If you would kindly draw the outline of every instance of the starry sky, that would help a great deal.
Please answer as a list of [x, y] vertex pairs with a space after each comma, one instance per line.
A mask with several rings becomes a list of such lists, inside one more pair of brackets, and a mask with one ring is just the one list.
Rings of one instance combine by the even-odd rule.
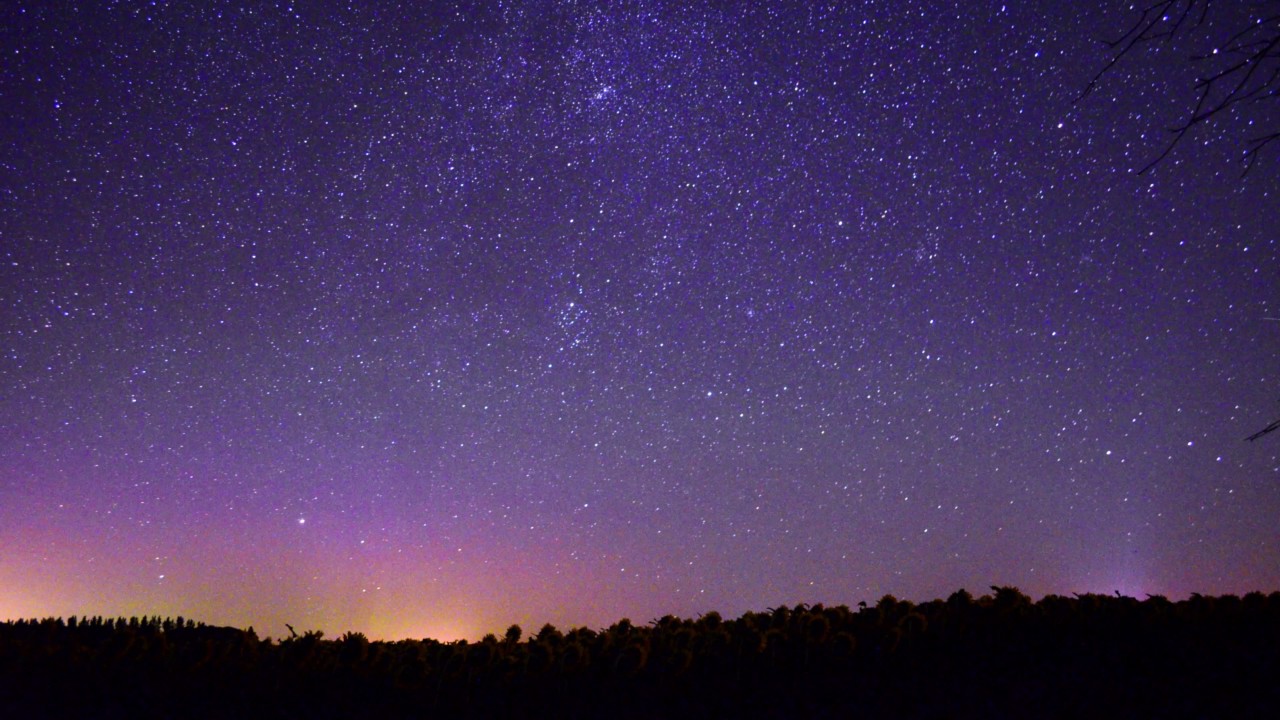
[[178, 615], [285, 636], [284, 625], [381, 637], [477, 638], [511, 624], [603, 627], [618, 619], [742, 612], [801, 602], [851, 605], [887, 594], [918, 601], [1001, 583], [1027, 592], [1232, 593], [1280, 588], [1280, 435], [1243, 441], [1280, 415], [1280, 153], [1264, 153], [1247, 175], [1240, 161], [1250, 135], [1277, 117], [1274, 106], [1248, 105], [1197, 128], [1146, 174], [1196, 100], [1190, 54], [1257, 9], [1226, 5], [1193, 32], [1129, 55], [1083, 100], [1078, 96], [1111, 56], [1104, 43], [1137, 19], [1122, 3], [892, 1], [835, 3], [298, 3], [8, 2], [0, 17], [0, 619], [57, 615]]

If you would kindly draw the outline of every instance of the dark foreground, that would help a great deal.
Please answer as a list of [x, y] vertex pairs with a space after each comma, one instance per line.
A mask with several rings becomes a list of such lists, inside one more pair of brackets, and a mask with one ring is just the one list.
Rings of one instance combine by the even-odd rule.
[[1049, 597], [1035, 604], [1015, 589], [1001, 588], [976, 600], [962, 590], [949, 598], [917, 605], [887, 597], [870, 608], [787, 606], [726, 621], [713, 612], [695, 621], [666, 617], [641, 627], [624, 620], [600, 632], [580, 628], [564, 633], [549, 626], [525, 639], [518, 627], [476, 643], [370, 642], [357, 633], [330, 641], [315, 632], [277, 642], [258, 639], [254, 632], [206, 626], [179, 619], [22, 621], [0, 624], [0, 717], [153, 718], [738, 718], [1092, 718], [1097, 717], [1280, 718], [1280, 593], [1194, 598], [1180, 602], [1107, 596]]

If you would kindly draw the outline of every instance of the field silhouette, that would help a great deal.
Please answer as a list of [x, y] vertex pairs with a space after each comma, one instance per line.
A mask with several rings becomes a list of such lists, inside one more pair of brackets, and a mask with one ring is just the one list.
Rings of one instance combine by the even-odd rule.
[[1269, 717], [1280, 717], [1280, 592], [1171, 600], [1098, 595], [1050, 596], [1035, 602], [1014, 588], [1002, 587], [977, 599], [961, 589], [948, 598], [917, 604], [887, 596], [869, 607], [782, 606], [728, 620], [713, 612], [694, 620], [667, 616], [639, 626], [624, 618], [605, 630], [542, 628], [528, 635], [517, 625], [477, 642], [444, 643], [428, 639], [373, 643], [357, 632], [330, 641], [314, 631], [277, 641], [261, 639], [251, 630], [209, 626], [181, 618], [26, 620], [0, 624], [0, 708], [7, 717], [165, 718], [176, 717], [367, 718], [730, 718]]

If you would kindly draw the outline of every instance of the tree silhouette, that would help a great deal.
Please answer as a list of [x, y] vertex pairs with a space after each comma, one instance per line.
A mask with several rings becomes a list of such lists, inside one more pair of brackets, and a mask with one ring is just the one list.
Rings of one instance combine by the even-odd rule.
[[[1112, 56], [1081, 93], [1081, 99], [1093, 91], [1116, 66], [1132, 54], [1151, 44], [1189, 41], [1196, 49], [1188, 59], [1199, 75], [1194, 83], [1197, 99], [1193, 109], [1171, 128], [1172, 137], [1162, 152], [1138, 172], [1145, 173], [1164, 160], [1193, 129], [1207, 122], [1249, 106], [1265, 105], [1273, 111], [1280, 106], [1280, 0], [1216, 3], [1206, 0], [1156, 0], [1140, 8], [1140, 15], [1119, 38], [1107, 41]], [[1260, 130], [1251, 132], [1243, 158], [1246, 173], [1251, 169], [1263, 149], [1280, 139], [1280, 123], [1273, 115]]]
[[[1138, 172], [1143, 175], [1168, 157], [1184, 138], [1198, 126], [1250, 107], [1271, 112], [1261, 124], [1247, 120], [1250, 131], [1243, 157], [1245, 175], [1253, 168], [1262, 151], [1280, 137], [1280, 0], [1214, 3], [1209, 0], [1156, 0], [1139, 8], [1140, 14], [1117, 39], [1106, 41], [1112, 56], [1087, 85], [1078, 100], [1090, 94], [1119, 63], [1146, 46], [1186, 40], [1198, 48], [1186, 61], [1199, 72], [1194, 85], [1197, 99], [1192, 109], [1170, 130], [1172, 137], [1160, 153]], [[1279, 419], [1245, 439], [1252, 442], [1280, 428]]]
[[730, 619], [711, 612], [694, 621], [668, 615], [644, 627], [621, 621], [600, 632], [579, 628], [562, 632], [549, 624], [523, 643], [489, 637], [479, 642], [372, 641], [355, 631], [327, 641], [318, 630], [272, 642], [246, 631], [173, 621], [145, 617], [139, 622], [93, 619], [0, 622], [0, 705], [13, 717], [155, 718], [172, 717], [584, 718], [827, 717], [1038, 717], [1049, 707], [1062, 717], [1280, 717], [1280, 593], [1170, 600], [1155, 595], [1144, 601], [1107, 594], [1047, 597], [1036, 603], [1013, 587], [997, 587], [977, 599], [965, 592], [918, 604], [887, 596], [871, 607], [783, 606]]

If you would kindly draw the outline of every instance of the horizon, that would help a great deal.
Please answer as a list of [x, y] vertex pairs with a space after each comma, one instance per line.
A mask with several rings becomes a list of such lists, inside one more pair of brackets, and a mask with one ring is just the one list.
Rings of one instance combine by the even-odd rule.
[[[902, 596], [891, 592], [847, 602], [781, 602], [729, 613], [712, 608], [696, 613], [661, 613], [643, 620], [630, 615], [620, 615], [608, 620], [593, 623], [571, 622], [563, 623], [549, 622], [500, 622], [496, 625], [482, 627], [478, 625], [467, 634], [454, 633], [418, 635], [386, 634], [376, 628], [396, 627], [405, 623], [394, 618], [383, 618], [364, 626], [337, 628], [302, 626], [284, 619], [278, 623], [280, 629], [292, 625], [299, 635], [312, 631], [321, 631], [326, 639], [335, 639], [349, 632], [360, 632], [370, 640], [392, 642], [409, 639], [429, 639], [445, 642], [463, 641], [477, 642], [490, 633], [499, 636], [511, 625], [519, 625], [527, 636], [548, 624], [562, 630], [585, 628], [600, 631], [625, 619], [641, 625], [648, 625], [665, 616], [694, 620], [714, 611], [726, 619], [739, 618], [746, 614], [764, 612], [779, 606], [795, 607], [799, 605], [858, 608], [861, 602], [873, 608], [882, 598], [889, 596], [918, 605], [943, 600], [960, 591], [968, 592], [976, 599], [992, 595], [996, 587], [1015, 589], [1037, 603], [1050, 596], [1073, 597], [1095, 594], [1110, 597], [1122, 597], [1144, 601], [1153, 597], [1162, 597], [1172, 602], [1187, 601], [1194, 596], [1219, 597], [1230, 595], [1241, 597], [1253, 592], [1272, 594], [1280, 589], [1253, 588], [1234, 592], [1210, 593], [1191, 591], [1178, 595], [1150, 592], [1128, 592], [1115, 588], [1109, 591], [1093, 589], [1058, 592], [1030, 593], [1019, 587], [1007, 585], [987, 585], [980, 592], [964, 586], [926, 599]], [[284, 639], [289, 635], [272, 632], [251, 623], [215, 622], [206, 617], [180, 612], [167, 613], [143, 612], [116, 613], [80, 612], [51, 615], [12, 615], [4, 613], [0, 607], [0, 622], [33, 621], [49, 619], [66, 620], [72, 617], [81, 618], [182, 618], [209, 625], [255, 631], [261, 639]], [[442, 620], [435, 627], [459, 629], [463, 626]]]
[[[669, 616], [682, 621], [695, 622], [714, 612], [725, 621], [737, 621], [750, 614], [771, 613], [778, 605], [727, 616], [714, 610], [691, 616], [665, 614], [640, 623], [629, 617], [621, 617], [602, 625], [558, 625], [547, 623], [531, 626], [512, 623], [469, 637], [405, 636], [371, 636], [359, 630], [349, 628], [333, 632], [324, 628], [298, 628], [285, 624], [286, 631], [293, 635], [275, 635], [251, 625], [224, 625], [206, 622], [200, 618], [180, 615], [169, 616], [148, 614], [131, 616], [88, 614], [60, 616], [7, 618], [0, 621], [5, 623], [54, 621], [68, 623], [73, 619], [81, 623], [92, 620], [182, 621], [199, 625], [230, 628], [252, 633], [262, 641], [277, 642], [318, 632], [323, 640], [339, 640], [348, 634], [355, 633], [365, 636], [369, 641], [394, 643], [404, 640], [478, 643], [491, 636], [501, 640], [505, 632], [514, 625], [520, 627], [523, 641], [530, 641], [547, 624], [564, 633], [585, 628], [599, 634], [625, 621], [640, 626], [653, 626]], [[995, 590], [1011, 589], [1021, 593], [1021, 589], [1005, 586], [992, 586], [977, 595], [961, 587], [949, 595], [922, 600], [886, 595], [874, 600], [855, 603], [802, 603], [785, 605], [793, 609], [802, 607], [811, 610], [817, 607], [849, 609], [856, 613], [863, 609], [874, 609], [883, 599], [890, 598], [916, 606], [947, 601], [954, 594], [967, 591], [975, 602], [993, 598]], [[1041, 596], [1025, 595], [1035, 605], [1050, 597], [1062, 597], [1074, 600], [1093, 595], [1110, 598], [1144, 601], [1161, 598], [1175, 604], [1188, 601], [1195, 597], [1217, 599], [1228, 596], [1240, 598], [1250, 594], [1273, 595], [1280, 591], [1255, 590], [1244, 593], [1226, 593], [1219, 595], [1191, 593], [1184, 597], [1169, 597], [1157, 594], [1149, 594], [1139, 597], [1114, 591], [1110, 593], [1078, 592], [1045, 594]]]

